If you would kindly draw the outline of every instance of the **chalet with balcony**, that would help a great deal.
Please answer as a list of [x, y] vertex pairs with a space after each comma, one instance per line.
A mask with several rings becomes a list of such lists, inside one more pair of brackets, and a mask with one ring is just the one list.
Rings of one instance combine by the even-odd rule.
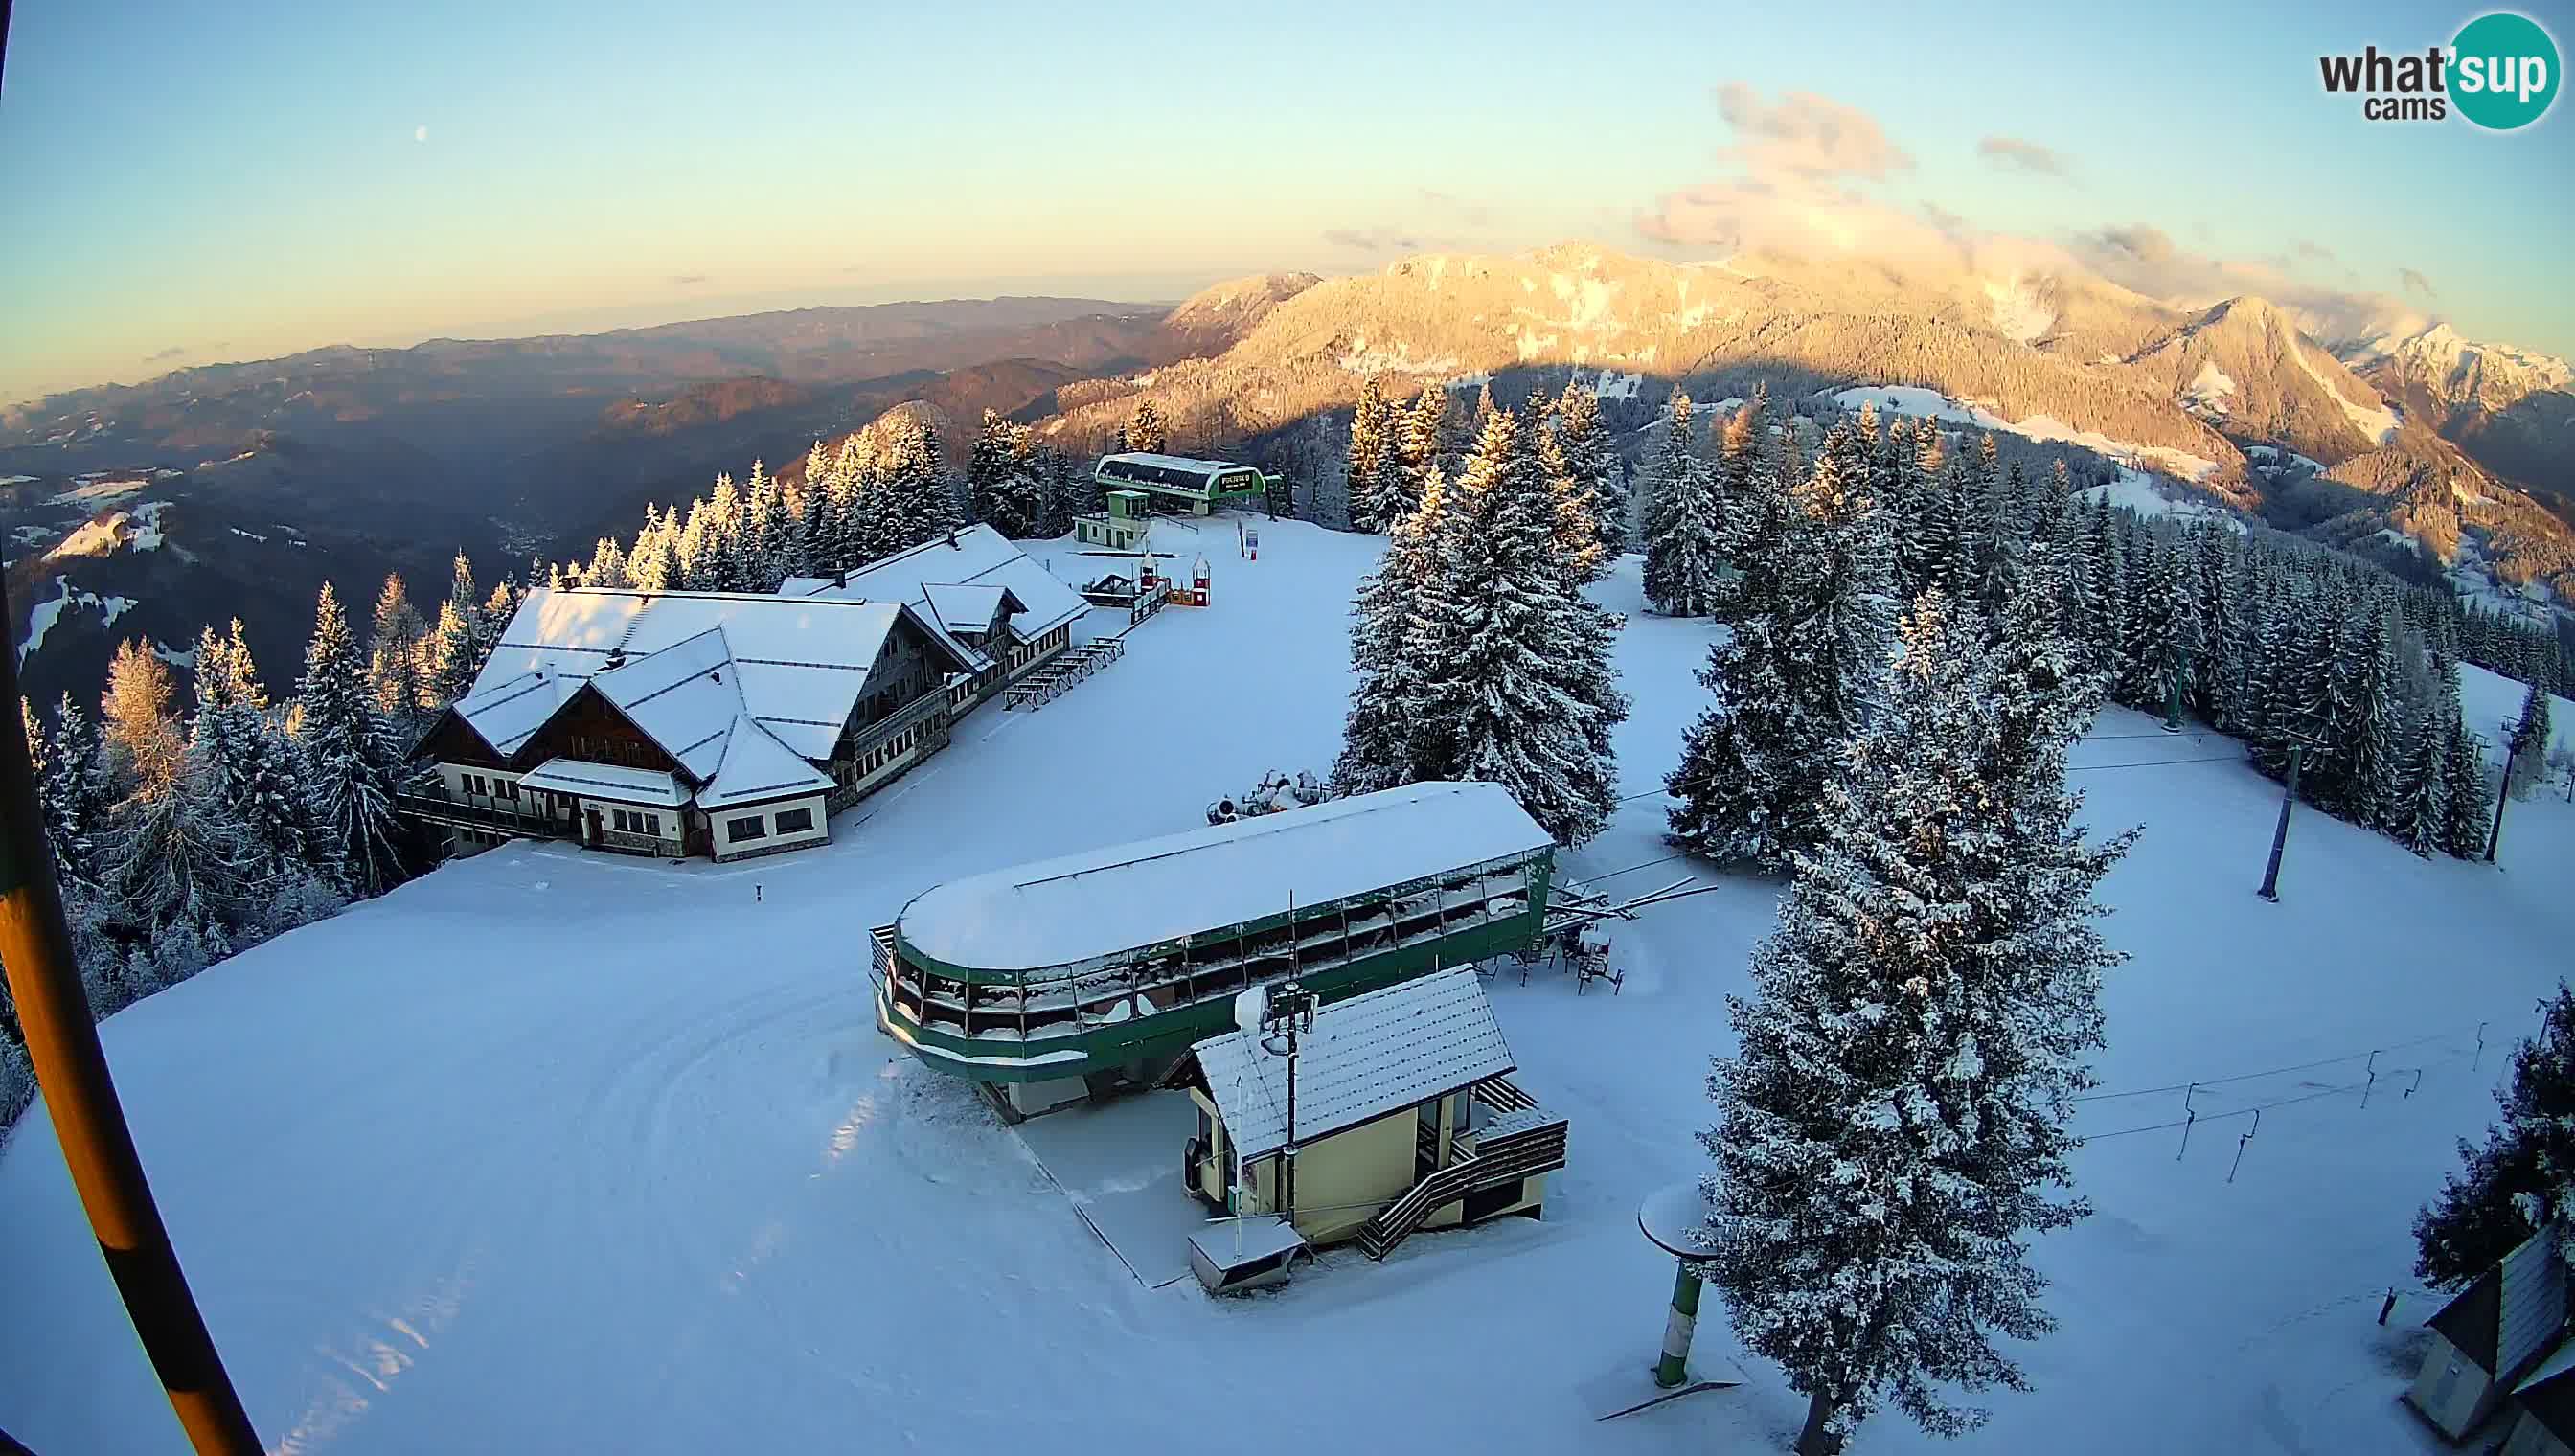
[[901, 605], [972, 667], [967, 680], [952, 691], [953, 704], [960, 714], [997, 695], [1012, 682], [1029, 675], [1068, 650], [1072, 626], [1091, 605], [1047, 569], [989, 526], [975, 525], [832, 578], [791, 578], [781, 587], [780, 596], [809, 601], [857, 601]]
[[703, 854], [723, 861], [828, 841], [828, 815], [881, 786], [947, 744], [960, 694], [992, 661], [912, 605], [828, 595], [813, 598], [579, 588], [530, 592], [468, 695], [439, 716], [414, 754], [429, 771], [397, 803], [412, 818], [448, 830], [461, 849], [527, 834], [570, 838], [592, 847], [659, 856]]

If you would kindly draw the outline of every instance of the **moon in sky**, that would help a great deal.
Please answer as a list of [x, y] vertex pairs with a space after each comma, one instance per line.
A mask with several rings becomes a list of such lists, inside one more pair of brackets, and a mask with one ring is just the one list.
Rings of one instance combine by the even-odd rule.
[[424, 143], [428, 140], [429, 130], [426, 125], [420, 125], [415, 128], [414, 137], [415, 142]]

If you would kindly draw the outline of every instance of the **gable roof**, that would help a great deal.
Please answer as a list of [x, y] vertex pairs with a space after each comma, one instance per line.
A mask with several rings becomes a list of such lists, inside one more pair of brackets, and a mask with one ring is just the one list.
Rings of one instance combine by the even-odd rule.
[[1091, 606], [1020, 548], [986, 525], [979, 524], [887, 557], [849, 574], [845, 583], [831, 579], [797, 578], [782, 586], [782, 592], [801, 600], [853, 599], [874, 602], [921, 604], [922, 616], [937, 622], [942, 615], [931, 605], [930, 587], [978, 586], [1006, 588], [1024, 609], [1013, 627], [1023, 640], [1034, 639], [1085, 614]]
[[577, 681], [560, 680], [533, 670], [487, 686], [479, 679], [475, 691], [452, 706], [451, 711], [492, 749], [505, 757], [514, 752], [548, 721], [579, 685]]
[[606, 800], [676, 807], [685, 803], [689, 795], [676, 776], [669, 771], [604, 764], [561, 756], [552, 758], [520, 777], [522, 789], [543, 789]]
[[827, 792], [835, 786], [834, 780], [789, 748], [748, 715], [742, 715], [732, 724], [722, 749], [721, 766], [696, 796], [699, 807], [712, 809], [796, 794]]
[[2488, 1374], [2505, 1379], [2517, 1378], [2558, 1342], [2565, 1329], [2568, 1307], [2567, 1270], [2553, 1224], [2524, 1241], [2426, 1322]]
[[[1362, 994], [1318, 1009], [1299, 1046], [1296, 1137], [1300, 1145], [1513, 1069], [1513, 1061], [1473, 967], [1462, 966]], [[1287, 1146], [1286, 1057], [1268, 1053], [1254, 1034], [1237, 1031], [1200, 1043], [1193, 1050], [1240, 1160], [1254, 1159]]]
[[[613, 703], [622, 695], [645, 708], [619, 707], [700, 777], [712, 774], [722, 755], [721, 739], [735, 717], [746, 712], [779, 740], [811, 760], [828, 757], [888, 637], [907, 614], [952, 658], [953, 671], [980, 671], [986, 664], [903, 604], [824, 597], [801, 599], [730, 593], [650, 593], [613, 589], [532, 590], [503, 634], [462, 709], [531, 677], [555, 681], [556, 702], [544, 710], [549, 717], [581, 682], [596, 680]], [[516, 734], [506, 745], [468, 713], [466, 718], [498, 750], [511, 751], [540, 726], [506, 713], [494, 719], [494, 729]]]

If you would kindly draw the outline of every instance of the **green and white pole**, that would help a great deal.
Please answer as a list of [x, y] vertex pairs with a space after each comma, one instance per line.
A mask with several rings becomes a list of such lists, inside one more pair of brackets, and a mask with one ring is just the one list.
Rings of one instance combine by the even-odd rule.
[[1685, 1261], [1679, 1267], [1674, 1286], [1659, 1361], [1655, 1367], [1654, 1378], [1657, 1386], [1668, 1389], [1682, 1385], [1687, 1379], [1686, 1361], [1693, 1337], [1702, 1284]]

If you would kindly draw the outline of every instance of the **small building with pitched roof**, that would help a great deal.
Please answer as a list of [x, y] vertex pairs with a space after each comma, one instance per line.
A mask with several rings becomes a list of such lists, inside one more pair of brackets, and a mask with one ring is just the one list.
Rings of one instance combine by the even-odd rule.
[[1168, 1080], [1189, 1090], [1198, 1108], [1198, 1129], [1185, 1153], [1190, 1191], [1220, 1212], [1241, 1217], [1282, 1216], [1306, 1245], [1353, 1240], [1379, 1259], [1416, 1229], [1462, 1226], [1512, 1214], [1539, 1217], [1546, 1173], [1565, 1165], [1566, 1119], [1547, 1112], [1509, 1080], [1515, 1064], [1473, 966], [1457, 966], [1322, 1005], [1297, 1040], [1291, 1093], [1290, 1060], [1277, 1037], [1245, 1029], [1199, 1042]]
[[2468, 1285], [2427, 1322], [2434, 1335], [2416, 1380], [2404, 1398], [2431, 1424], [2452, 1440], [2461, 1440], [2487, 1419], [2565, 1339], [2568, 1313], [2568, 1274], [2560, 1237], [2554, 1223], [2520, 1244], [2494, 1267]]

